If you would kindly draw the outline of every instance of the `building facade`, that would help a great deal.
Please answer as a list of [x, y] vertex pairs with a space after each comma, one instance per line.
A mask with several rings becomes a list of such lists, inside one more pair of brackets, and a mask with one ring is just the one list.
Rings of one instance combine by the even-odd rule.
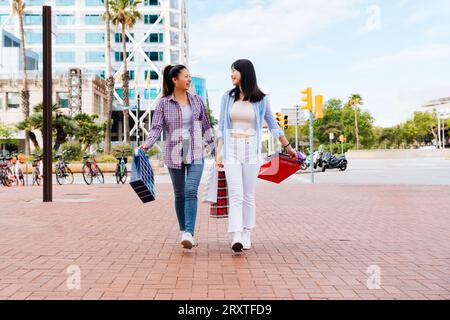
[[[142, 20], [138, 21], [133, 29], [127, 31], [126, 43], [128, 68], [130, 79], [130, 107], [140, 105], [139, 122], [132, 116], [130, 120], [130, 133], [135, 136], [137, 127], [136, 123], [140, 122], [141, 136], [148, 134], [151, 114], [155, 107], [161, 92], [162, 69], [169, 64], [181, 64], [188, 65], [189, 57], [189, 45], [187, 15], [187, 0], [144, 0], [138, 7], [143, 16]], [[37, 54], [39, 61], [39, 69], [42, 70], [42, 5], [52, 5], [54, 30], [53, 47], [53, 74], [55, 79], [66, 76], [70, 68], [78, 68], [87, 80], [97, 75], [104, 79], [106, 58], [105, 39], [106, 28], [102, 18], [104, 11], [104, 0], [26, 0], [24, 23], [26, 47]], [[123, 67], [122, 31], [120, 26], [111, 26], [111, 58], [116, 85], [113, 113], [114, 123], [112, 137], [113, 141], [119, 141], [123, 139], [122, 125], [123, 97], [121, 78]], [[0, 29], [17, 36], [19, 32], [18, 19], [12, 15], [10, 0], [0, 0]], [[91, 108], [83, 103], [83, 111]]]
[[[7, 125], [14, 125], [21, 121], [23, 117], [20, 107], [20, 101], [19, 92], [22, 87], [22, 81], [10, 79], [0, 79], [0, 122]], [[90, 114], [95, 114], [99, 115], [99, 121], [102, 122], [106, 120], [105, 106], [106, 98], [106, 82], [98, 76], [94, 75], [88, 78], [83, 78], [81, 89], [83, 105], [83, 112]], [[58, 103], [64, 113], [70, 114], [68, 97], [67, 93], [68, 81], [68, 77], [61, 76], [59, 79], [54, 79], [52, 83], [53, 92], [52, 97], [53, 103]], [[33, 107], [43, 102], [43, 82], [40, 76], [28, 79], [28, 88], [30, 92], [30, 112], [33, 113]], [[24, 150], [24, 141], [25, 137], [24, 132], [18, 131], [13, 137], [19, 141], [18, 150]], [[41, 133], [37, 131], [35, 133], [39, 143], [42, 145]]]

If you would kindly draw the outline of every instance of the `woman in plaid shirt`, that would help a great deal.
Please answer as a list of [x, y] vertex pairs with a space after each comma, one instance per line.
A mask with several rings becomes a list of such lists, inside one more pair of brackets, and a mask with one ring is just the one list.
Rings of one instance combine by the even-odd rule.
[[147, 152], [161, 136], [161, 131], [165, 131], [167, 139], [164, 150], [164, 161], [168, 168], [172, 182], [175, 195], [175, 207], [181, 232], [181, 242], [184, 248], [190, 249], [196, 245], [194, 238], [198, 199], [198, 189], [204, 166], [204, 157], [208, 154], [207, 149], [215, 158], [215, 146], [213, 132], [204, 103], [200, 97], [189, 92], [191, 85], [191, 79], [188, 69], [182, 65], [168, 66], [164, 69], [163, 90], [163, 97], [160, 101], [154, 113], [148, 140], [140, 147]]

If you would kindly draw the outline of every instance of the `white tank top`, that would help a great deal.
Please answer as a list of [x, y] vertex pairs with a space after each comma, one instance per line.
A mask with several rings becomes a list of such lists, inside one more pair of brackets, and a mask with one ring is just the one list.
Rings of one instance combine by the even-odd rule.
[[182, 117], [182, 133], [183, 139], [189, 139], [190, 137], [189, 129], [191, 128], [192, 120], [192, 111], [190, 105], [181, 105]]
[[254, 107], [252, 103], [247, 101], [238, 101], [233, 104], [230, 113], [231, 125], [231, 129], [232, 133], [246, 134], [251, 135], [255, 135], [256, 127], [256, 115]]

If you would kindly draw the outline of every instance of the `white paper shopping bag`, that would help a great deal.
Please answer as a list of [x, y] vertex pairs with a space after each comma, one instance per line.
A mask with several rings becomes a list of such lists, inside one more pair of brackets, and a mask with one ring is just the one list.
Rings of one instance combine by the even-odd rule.
[[218, 182], [218, 170], [213, 166], [212, 165], [209, 175], [203, 194], [202, 201], [204, 203], [213, 204], [217, 202]]

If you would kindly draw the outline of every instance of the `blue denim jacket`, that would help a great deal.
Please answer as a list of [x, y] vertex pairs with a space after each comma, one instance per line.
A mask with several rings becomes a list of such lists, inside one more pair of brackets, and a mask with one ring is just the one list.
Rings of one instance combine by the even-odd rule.
[[[264, 118], [272, 135], [277, 139], [285, 135], [279, 126], [270, 107], [269, 97], [265, 96], [263, 100], [253, 103], [256, 115], [256, 122], [257, 152], [258, 159], [261, 157], [262, 136], [261, 132]], [[222, 138], [224, 143], [223, 142], [222, 154], [223, 160], [227, 160], [227, 150], [231, 129], [230, 111], [235, 99], [234, 94], [230, 95], [231, 91], [227, 91], [222, 97], [221, 108], [218, 131], [216, 134], [216, 139]]]

